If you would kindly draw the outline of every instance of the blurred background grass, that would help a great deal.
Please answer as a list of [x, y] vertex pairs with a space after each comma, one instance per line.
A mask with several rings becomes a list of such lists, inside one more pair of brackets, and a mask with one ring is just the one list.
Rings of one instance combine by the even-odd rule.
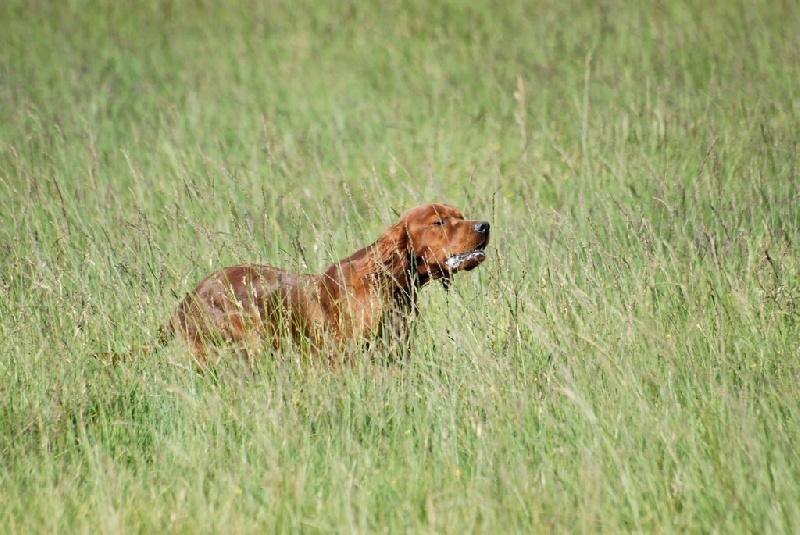
[[[0, 5], [0, 489], [3, 527], [10, 531], [613, 531], [796, 532], [799, 521], [798, 415], [798, 171], [800, 8], [795, 2], [397, 2], [148, 2], [6, 1]], [[213, 269], [247, 260], [313, 272], [371, 241], [407, 206], [438, 199], [493, 223], [491, 256], [480, 270], [459, 278], [451, 293], [426, 288], [413, 361], [392, 370], [368, 361], [340, 371], [317, 370], [288, 356], [266, 357], [253, 370], [233, 360], [206, 374], [195, 374], [177, 346], [122, 368], [102, 369], [88, 357], [95, 350], [122, 349], [149, 339], [183, 294]]]

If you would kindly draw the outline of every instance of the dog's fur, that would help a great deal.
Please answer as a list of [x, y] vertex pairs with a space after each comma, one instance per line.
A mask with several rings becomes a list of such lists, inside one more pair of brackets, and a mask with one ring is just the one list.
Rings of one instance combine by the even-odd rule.
[[[177, 335], [186, 341], [193, 356], [200, 362], [206, 362], [211, 346], [227, 343], [249, 355], [253, 349], [266, 346], [277, 348], [289, 340], [330, 359], [340, 358], [351, 350], [378, 341], [388, 344], [392, 351], [404, 351], [409, 335], [409, 321], [416, 313], [417, 290], [431, 280], [441, 280], [447, 289], [453, 273], [475, 269], [485, 258], [485, 248], [489, 242], [490, 226], [486, 221], [465, 220], [459, 211], [443, 204], [431, 203], [409, 209], [374, 243], [329, 266], [320, 274], [296, 274], [264, 265], [245, 264], [222, 269], [205, 278], [192, 293], [187, 295], [160, 331], [157, 345], [164, 345]], [[144, 346], [141, 350], [148, 352], [157, 346]], [[110, 360], [118, 360], [121, 356], [113, 353]]]

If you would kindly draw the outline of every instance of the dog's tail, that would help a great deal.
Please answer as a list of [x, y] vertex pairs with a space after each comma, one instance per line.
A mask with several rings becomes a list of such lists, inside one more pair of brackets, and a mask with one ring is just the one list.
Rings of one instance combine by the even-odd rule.
[[154, 342], [135, 347], [127, 352], [101, 352], [93, 353], [92, 357], [105, 364], [117, 364], [123, 362], [132, 360], [136, 358], [149, 355], [153, 353], [170, 342], [174, 336], [175, 332], [172, 320], [163, 325], [159, 330], [158, 336]]

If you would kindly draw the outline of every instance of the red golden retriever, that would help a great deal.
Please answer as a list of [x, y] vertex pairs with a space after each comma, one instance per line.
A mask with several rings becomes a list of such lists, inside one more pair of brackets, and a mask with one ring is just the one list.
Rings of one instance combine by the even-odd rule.
[[[408, 339], [409, 321], [416, 313], [417, 292], [427, 282], [439, 279], [446, 288], [455, 272], [472, 270], [483, 262], [490, 235], [490, 225], [487, 221], [466, 220], [458, 210], [444, 204], [430, 203], [409, 209], [372, 244], [329, 266], [320, 274], [296, 274], [264, 265], [245, 264], [222, 269], [206, 277], [192, 293], [187, 295], [159, 333], [158, 345], [164, 345], [177, 335], [186, 341], [195, 359], [205, 363], [210, 347], [228, 343], [246, 354], [258, 347], [278, 347], [289, 341], [332, 360], [341, 357], [349, 351], [380, 340], [394, 351], [402, 350]], [[154, 346], [146, 346], [140, 350], [150, 352]], [[115, 354], [110, 359], [116, 360], [122, 357]]]

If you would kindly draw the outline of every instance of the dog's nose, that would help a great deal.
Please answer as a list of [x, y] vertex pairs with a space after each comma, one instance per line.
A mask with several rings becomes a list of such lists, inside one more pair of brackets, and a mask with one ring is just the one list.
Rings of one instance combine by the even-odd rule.
[[475, 223], [473, 227], [475, 231], [481, 234], [489, 234], [490, 230], [490, 226], [489, 222], [485, 221], [482, 221]]

